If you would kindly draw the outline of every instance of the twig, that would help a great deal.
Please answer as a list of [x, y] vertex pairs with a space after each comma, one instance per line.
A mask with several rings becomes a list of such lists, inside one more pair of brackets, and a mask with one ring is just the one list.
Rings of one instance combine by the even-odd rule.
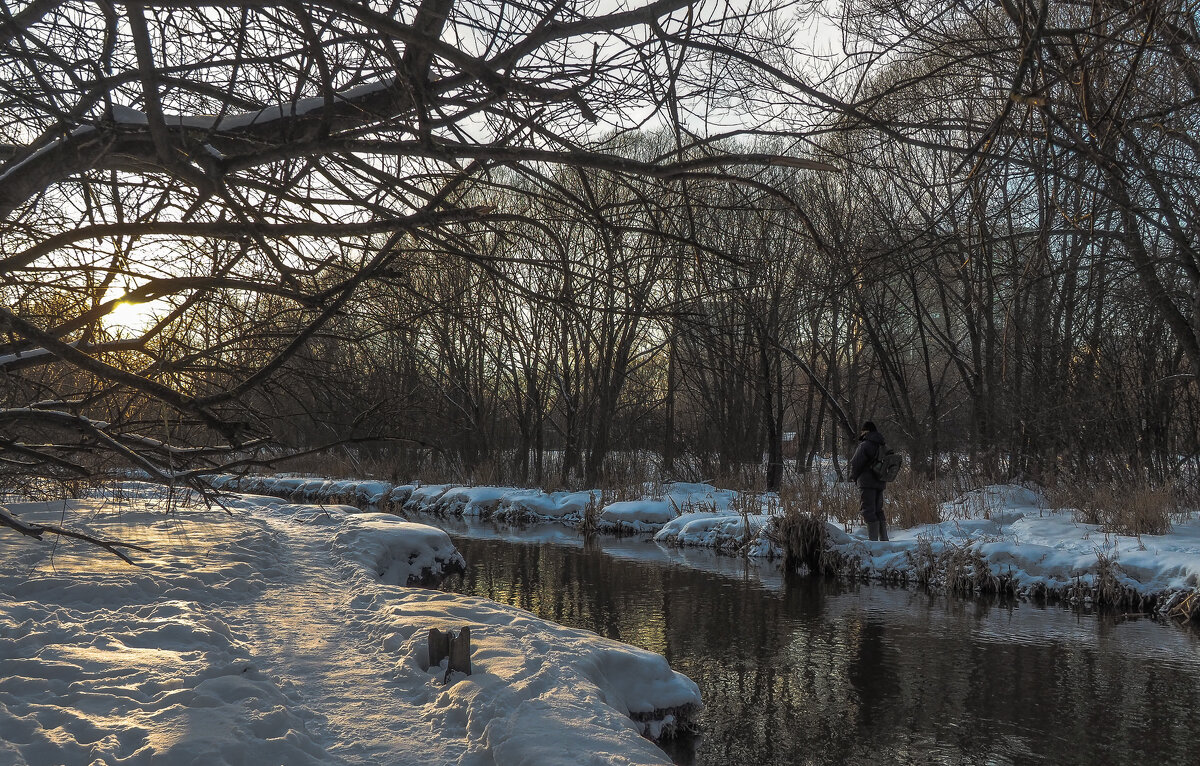
[[44, 534], [48, 533], [79, 540], [93, 544], [103, 548], [130, 564], [135, 562], [118, 548], [125, 548], [144, 553], [151, 553], [150, 549], [135, 544], [106, 540], [53, 525], [37, 524], [27, 524], [18, 519], [9, 512], [7, 508], [0, 506], [0, 525], [13, 529], [22, 534], [41, 541]]

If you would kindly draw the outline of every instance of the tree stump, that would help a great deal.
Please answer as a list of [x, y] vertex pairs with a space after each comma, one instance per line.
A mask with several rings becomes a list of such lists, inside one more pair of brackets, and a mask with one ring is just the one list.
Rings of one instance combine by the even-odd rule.
[[441, 661], [448, 658], [446, 673], [442, 683], [448, 683], [452, 671], [459, 671], [471, 675], [470, 656], [471, 652], [469, 627], [464, 626], [456, 637], [452, 631], [444, 631], [437, 629], [430, 629], [428, 640], [429, 665], [432, 667], [440, 665]]

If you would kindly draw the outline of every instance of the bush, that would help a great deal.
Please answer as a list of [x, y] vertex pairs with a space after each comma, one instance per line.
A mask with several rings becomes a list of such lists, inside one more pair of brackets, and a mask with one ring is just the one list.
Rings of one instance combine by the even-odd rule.
[[912, 471], [903, 473], [899, 480], [889, 485], [885, 494], [884, 509], [888, 515], [889, 527], [894, 524], [900, 528], [909, 528], [942, 522], [941, 507], [944, 502], [950, 499], [950, 488], [942, 484], [916, 477]]
[[1173, 491], [1166, 487], [1157, 487], [1144, 482], [1131, 485], [1113, 483], [1074, 485], [1056, 485], [1049, 493], [1052, 507], [1072, 509], [1076, 522], [1099, 525], [1105, 532], [1128, 535], [1161, 535], [1170, 531], [1173, 518], [1182, 515]]

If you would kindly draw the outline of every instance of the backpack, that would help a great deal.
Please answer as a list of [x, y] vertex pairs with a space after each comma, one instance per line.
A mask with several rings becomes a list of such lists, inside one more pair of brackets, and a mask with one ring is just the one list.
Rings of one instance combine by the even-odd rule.
[[876, 476], [880, 480], [886, 482], [891, 482], [895, 481], [903, 465], [903, 455], [888, 448], [887, 453], [877, 457], [875, 461], [870, 464], [869, 468]]

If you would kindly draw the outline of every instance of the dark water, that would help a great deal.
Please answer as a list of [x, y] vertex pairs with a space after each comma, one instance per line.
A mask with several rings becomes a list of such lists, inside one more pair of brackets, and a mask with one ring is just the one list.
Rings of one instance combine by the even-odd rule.
[[664, 551], [650, 542], [608, 539], [585, 544], [567, 529], [553, 528], [531, 542], [489, 525], [449, 527], [470, 568], [445, 583], [446, 589], [517, 605], [556, 622], [583, 628], [657, 652], [699, 684], [706, 704], [702, 737], [667, 749], [677, 763], [713, 765], [886, 764], [1200, 764], [1200, 642], [1194, 632], [1149, 621], [1085, 615], [1059, 608], [947, 598], [881, 586], [847, 586], [806, 578], [784, 583], [776, 570], [705, 552]]

